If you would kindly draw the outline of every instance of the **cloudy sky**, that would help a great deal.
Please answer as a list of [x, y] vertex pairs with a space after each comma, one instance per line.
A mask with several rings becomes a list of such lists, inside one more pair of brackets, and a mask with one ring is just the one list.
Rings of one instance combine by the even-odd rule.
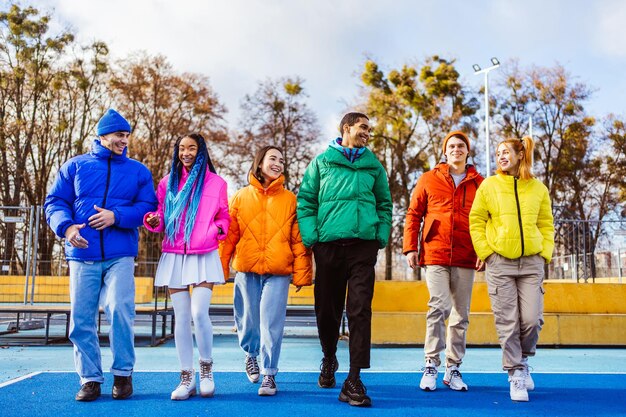
[[298, 76], [304, 78], [310, 105], [317, 114], [324, 134], [333, 135], [342, 113], [358, 94], [358, 74], [366, 57], [373, 57], [385, 70], [435, 54], [457, 59], [457, 67], [466, 81], [478, 87], [484, 79], [473, 74], [472, 63], [487, 66], [492, 55], [504, 63], [516, 57], [522, 66], [551, 66], [559, 62], [572, 74], [596, 90], [587, 107], [591, 114], [601, 116], [611, 113], [626, 115], [626, 31], [623, 24], [626, 20], [626, 0], [473, 0], [405, 0], [385, 1], [363, 0], [100, 0], [41, 0], [28, 2], [21, 0], [20, 5], [34, 4], [42, 10], [52, 11], [57, 25], [71, 28], [82, 42], [104, 40], [115, 57], [123, 57], [136, 50], [165, 55], [178, 70], [202, 73], [209, 76], [213, 87], [229, 110], [228, 123], [235, 128], [239, 118], [239, 105], [243, 96], [254, 91], [258, 82], [269, 77]]

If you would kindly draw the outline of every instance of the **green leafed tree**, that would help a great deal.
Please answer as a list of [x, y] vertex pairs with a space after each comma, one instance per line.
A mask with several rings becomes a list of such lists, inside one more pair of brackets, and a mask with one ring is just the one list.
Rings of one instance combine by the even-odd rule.
[[431, 55], [422, 64], [406, 65], [399, 69], [393, 69], [385, 73], [374, 60], [366, 60], [361, 76], [363, 98], [357, 107], [364, 111], [371, 119], [373, 126], [371, 149], [378, 156], [388, 175], [394, 208], [393, 225], [389, 244], [386, 250], [386, 266], [385, 279], [392, 279], [393, 258], [401, 252], [404, 218], [409, 204], [412, 190], [420, 174], [432, 168], [442, 157], [441, 141], [450, 130], [462, 130], [475, 137], [477, 120], [475, 116], [479, 104], [473, 93], [462, 83], [454, 61]]

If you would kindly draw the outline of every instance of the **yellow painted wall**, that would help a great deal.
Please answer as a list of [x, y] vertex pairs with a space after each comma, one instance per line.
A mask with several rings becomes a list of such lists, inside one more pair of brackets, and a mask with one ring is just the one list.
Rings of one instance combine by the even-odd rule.
[[[545, 282], [545, 324], [540, 337], [540, 344], [553, 345], [626, 345], [626, 285], [610, 283], [584, 284], [558, 280]], [[372, 342], [376, 344], [422, 344], [424, 339], [428, 292], [425, 282], [377, 281], [373, 303]], [[486, 282], [476, 282], [473, 288], [468, 343], [479, 345], [497, 345], [498, 341], [488, 295]], [[36, 277], [35, 302], [69, 302], [69, 277]], [[24, 276], [0, 276], [0, 302], [23, 302]], [[136, 277], [136, 303], [151, 302], [153, 293], [152, 277]], [[303, 287], [299, 292], [291, 285], [288, 302], [292, 305], [313, 305], [313, 287]], [[233, 282], [214, 287], [212, 304], [233, 304]]]
[[[543, 284], [545, 289], [544, 308], [544, 326], [541, 332], [539, 343], [546, 345], [626, 345], [626, 285], [606, 283], [588, 284], [560, 281], [547, 281]], [[423, 344], [425, 337], [426, 317], [428, 297], [428, 291], [425, 282], [396, 282], [385, 281], [377, 282], [373, 304], [372, 335], [372, 344]], [[476, 282], [473, 288], [470, 321], [467, 337], [467, 344], [484, 345], [495, 345], [499, 344], [487, 290], [487, 284], [483, 282]]]
[[[69, 276], [37, 276], [35, 280], [34, 293], [34, 303], [69, 303]], [[5, 302], [18, 303], [24, 301], [24, 292], [25, 276], [0, 276], [0, 302]], [[153, 279], [149, 277], [135, 277], [136, 290], [135, 299], [135, 303], [148, 303], [153, 301]], [[30, 294], [32, 282], [29, 282], [28, 292]]]

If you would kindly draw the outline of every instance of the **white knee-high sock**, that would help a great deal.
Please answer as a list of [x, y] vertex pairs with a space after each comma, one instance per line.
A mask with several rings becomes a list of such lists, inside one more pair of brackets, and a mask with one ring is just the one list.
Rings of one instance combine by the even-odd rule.
[[193, 369], [193, 341], [191, 321], [191, 298], [188, 291], [181, 291], [171, 295], [172, 304], [174, 309], [176, 323], [175, 326], [175, 342], [181, 369]]
[[212, 361], [213, 330], [212, 323], [209, 314], [209, 308], [212, 296], [212, 290], [208, 288], [198, 286], [193, 288], [191, 299], [191, 309], [194, 323], [195, 335], [197, 345], [201, 360], [206, 361]]

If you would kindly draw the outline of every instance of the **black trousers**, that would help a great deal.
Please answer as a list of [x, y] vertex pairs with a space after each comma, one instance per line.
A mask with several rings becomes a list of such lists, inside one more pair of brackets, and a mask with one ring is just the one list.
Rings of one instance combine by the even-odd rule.
[[372, 300], [374, 291], [375, 275], [374, 267], [377, 260], [378, 242], [358, 239], [347, 239], [330, 242], [318, 243], [313, 247], [316, 266], [316, 272], [314, 292], [317, 326], [322, 350], [325, 356], [332, 356], [336, 353], [343, 310], [345, 302], [350, 336], [349, 339], [350, 367], [369, 368], [370, 364]]

